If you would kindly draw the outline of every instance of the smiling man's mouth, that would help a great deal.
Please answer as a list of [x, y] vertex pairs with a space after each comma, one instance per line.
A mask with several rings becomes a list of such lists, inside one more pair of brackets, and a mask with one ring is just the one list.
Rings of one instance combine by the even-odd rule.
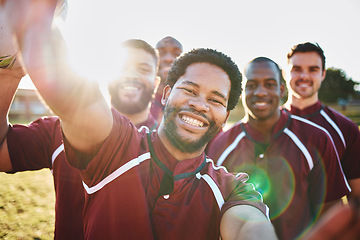
[[125, 90], [132, 91], [136, 91], [140, 89], [139, 86], [129, 85], [125, 85], [127, 86], [123, 86], [124, 91]]
[[193, 118], [183, 115], [182, 114], [181, 118], [183, 121], [193, 126], [199, 127], [203, 127], [205, 124], [203, 122]]
[[255, 106], [261, 107], [266, 106], [267, 102], [255, 102]]

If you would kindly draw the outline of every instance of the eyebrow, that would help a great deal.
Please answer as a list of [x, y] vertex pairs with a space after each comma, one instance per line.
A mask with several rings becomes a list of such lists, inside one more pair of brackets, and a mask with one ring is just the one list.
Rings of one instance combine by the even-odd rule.
[[[309, 68], [314, 69], [320, 69], [320, 67], [316, 65], [311, 65], [313, 66], [309, 66]], [[293, 68], [303, 68], [301, 66], [297, 65], [293, 65]]]
[[[191, 85], [195, 87], [199, 88], [199, 85], [191, 81], [187, 80], [184, 81], [180, 84], [183, 85], [181, 84], [187, 85]], [[214, 91], [216, 90], [212, 91], [212, 94], [216, 95], [226, 101], [227, 101], [227, 99], [224, 94], [223, 94], [218, 91]]]

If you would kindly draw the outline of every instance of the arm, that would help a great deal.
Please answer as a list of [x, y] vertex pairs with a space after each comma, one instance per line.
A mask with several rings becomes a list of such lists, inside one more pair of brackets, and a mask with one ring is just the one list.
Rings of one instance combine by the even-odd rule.
[[277, 239], [274, 229], [271, 223], [261, 211], [254, 207], [249, 205], [238, 205], [228, 209], [224, 214], [221, 220], [220, 225], [220, 231], [222, 239], [227, 240], [231, 240], [240, 239], [244, 240], [251, 239]]
[[22, 49], [23, 62], [26, 69], [39, 92], [45, 101], [55, 114], [59, 116], [62, 122], [63, 131], [69, 143], [76, 149], [83, 152], [90, 153], [96, 152], [108, 135], [112, 127], [112, 116], [110, 108], [103, 97], [97, 85], [86, 80], [75, 73], [68, 64], [66, 57], [66, 47], [60, 33], [52, 28], [53, 16], [57, 0], [41, 1], [11, 1], [6, 1], [5, 8], [20, 47], [18, 48]]
[[9, 127], [8, 116], [9, 109], [19, 83], [21, 79], [24, 75], [24, 70], [20, 67], [10, 69], [0, 69], [0, 129], [0, 171], [3, 172], [11, 171], [12, 167], [7, 146], [6, 136]]
[[357, 201], [356, 204], [351, 203], [348, 205], [343, 205], [339, 204], [331, 208], [320, 220], [311, 230], [305, 237], [304, 239], [309, 240], [317, 240], [340, 239], [357, 239], [360, 235], [360, 222], [359, 201]]
[[351, 197], [355, 197], [360, 198], [360, 178], [355, 178], [357, 179], [353, 179], [349, 180], [349, 184], [351, 188], [352, 191], [351, 192], [349, 196]]

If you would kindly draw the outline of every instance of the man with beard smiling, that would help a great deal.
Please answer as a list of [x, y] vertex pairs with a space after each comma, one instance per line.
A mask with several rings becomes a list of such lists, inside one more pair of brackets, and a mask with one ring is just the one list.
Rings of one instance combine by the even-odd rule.
[[[157, 131], [149, 132], [144, 129], [140, 131], [132, 125], [128, 119], [116, 111], [109, 108], [98, 87], [70, 71], [68, 64], [57, 44], [54, 40], [50, 26], [52, 22], [53, 2], [38, 1], [28, 2], [20, 2], [6, 1], [8, 14], [15, 27], [16, 36], [25, 56], [24, 63], [32, 80], [45, 101], [60, 118], [69, 163], [80, 170], [86, 193], [84, 213], [86, 239], [219, 239], [220, 233], [223, 239], [276, 239], [271, 224], [266, 217], [266, 206], [262, 203], [260, 194], [247, 182], [247, 174], [231, 175], [223, 168], [219, 168], [205, 155], [204, 150], [209, 139], [204, 139], [204, 135], [212, 137], [217, 133], [209, 127], [219, 130], [226, 121], [230, 111], [237, 103], [241, 87], [241, 75], [237, 67], [229, 57], [215, 50], [205, 49], [193, 50], [175, 62], [169, 74], [162, 99], [166, 113]], [[27, 5], [27, 11], [18, 11]], [[196, 145], [193, 149], [187, 150], [190, 145]], [[41, 54], [46, 50], [48, 54]]]
[[214, 159], [218, 165], [225, 166], [230, 172], [247, 172], [250, 177], [249, 182], [253, 183], [262, 194], [264, 198], [264, 203], [268, 205], [270, 210], [270, 217], [279, 239], [296, 239], [311, 226], [320, 213], [349, 192], [345, 178], [342, 172], [334, 149], [330, 139], [320, 127], [311, 125], [307, 120], [289, 114], [279, 109], [280, 100], [284, 93], [284, 86], [281, 82], [281, 72], [277, 64], [269, 58], [259, 57], [249, 62], [245, 67], [245, 80], [243, 85], [242, 100], [245, 111], [245, 117], [228, 130], [217, 135], [209, 145], [207, 149], [208, 155]]
[[[84, 239], [83, 222], [84, 193], [81, 179], [78, 172], [67, 163], [64, 148], [60, 122], [57, 117], [45, 117], [38, 119], [27, 126], [18, 124], [11, 126], [7, 120], [7, 113], [20, 80], [25, 74], [21, 67], [15, 65], [10, 69], [0, 69], [1, 83], [1, 102], [0, 119], [1, 123], [0, 142], [0, 171], [4, 172], [13, 173], [30, 170], [38, 170], [44, 168], [52, 169], [56, 194], [54, 239], [78, 240]], [[124, 42], [121, 46], [126, 54], [120, 77], [109, 86], [109, 91], [114, 108], [129, 118], [136, 127], [153, 128], [157, 126], [156, 120], [149, 115], [149, 104], [155, 88], [158, 63], [158, 56], [154, 48], [144, 41], [136, 39], [131, 39]], [[119, 99], [117, 94], [119, 90], [121, 96], [121, 88], [126, 88], [125, 84], [137, 86], [131, 93], [131, 99]], [[126, 89], [129, 93], [132, 89]]]
[[341, 164], [352, 190], [349, 196], [356, 196], [360, 199], [360, 153], [359, 149], [360, 143], [360, 132], [358, 126], [348, 118], [330, 107], [324, 105], [318, 98], [318, 92], [324, 79], [326, 74], [325, 63], [325, 56], [323, 51], [319, 45], [313, 43], [308, 42], [295, 45], [287, 55], [288, 65], [285, 77], [289, 91], [288, 100], [283, 106], [292, 114], [303, 117], [327, 129], [332, 137], [341, 160]]
[[108, 88], [111, 99], [111, 105], [118, 111], [131, 120], [137, 127], [146, 126], [151, 130], [156, 128], [158, 124], [156, 120], [150, 114], [150, 104], [154, 94], [154, 92], [159, 81], [158, 77], [156, 76], [158, 68], [158, 55], [154, 48], [144, 41], [139, 39], [131, 39], [124, 42], [122, 46], [125, 50], [124, 54], [126, 58], [120, 72], [120, 77], [110, 83]]

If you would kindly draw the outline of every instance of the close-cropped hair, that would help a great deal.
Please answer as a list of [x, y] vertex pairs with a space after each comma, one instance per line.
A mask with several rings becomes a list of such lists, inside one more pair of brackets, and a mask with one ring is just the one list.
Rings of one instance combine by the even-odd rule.
[[228, 111], [234, 109], [234, 108], [238, 102], [241, 91], [242, 76], [236, 64], [232, 60], [232, 59], [223, 53], [212, 49], [198, 48], [200, 49], [194, 49], [189, 52], [184, 54], [175, 60], [171, 68], [168, 73], [166, 84], [173, 87], [176, 82], [181, 76], [185, 74], [187, 67], [195, 63], [208, 63], [216, 66], [220, 68], [225, 71], [229, 78], [231, 82], [231, 86], [227, 109]]
[[153, 58], [155, 62], [156, 69], [158, 69], [159, 61], [159, 56], [158, 51], [145, 41], [140, 39], [128, 39], [122, 43], [122, 46], [126, 48], [130, 48], [141, 49], [145, 51], [150, 54]]
[[182, 51], [183, 51], [183, 47], [181, 43], [178, 40], [171, 36], [167, 36], [158, 41], [156, 45], [156, 49], [161, 48], [162, 44], [165, 42], [171, 42], [177, 45], [178, 45], [178, 46], [181, 50]]
[[320, 57], [322, 61], [322, 70], [325, 70], [325, 64], [326, 60], [323, 49], [320, 47], [318, 43], [304, 42], [306, 43], [301, 43], [296, 45], [292, 47], [290, 51], [287, 55], [288, 63], [290, 59], [295, 53], [304, 52], [302, 53], [309, 52], [316, 52]]
[[253, 59], [250, 62], [249, 61], [247, 65], [253, 63], [271, 62], [272, 63], [275, 65], [277, 70], [279, 74], [280, 77], [282, 73], [282, 72], [279, 66], [276, 62], [269, 58], [265, 57], [257, 57]]

